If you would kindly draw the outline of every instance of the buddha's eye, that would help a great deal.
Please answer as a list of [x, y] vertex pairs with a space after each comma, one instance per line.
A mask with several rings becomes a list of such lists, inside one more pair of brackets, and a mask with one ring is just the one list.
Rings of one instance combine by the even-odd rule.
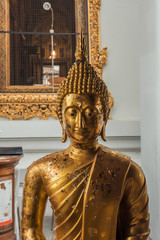
[[93, 117], [97, 114], [97, 110], [94, 108], [88, 107], [90, 108], [86, 108], [84, 111], [84, 115], [88, 118]]
[[88, 116], [92, 116], [92, 112], [86, 112], [87, 117]]
[[70, 108], [68, 109], [67, 109], [66, 113], [70, 116], [74, 117], [75, 115], [76, 117], [77, 112], [74, 108]]
[[67, 113], [71, 116], [75, 116], [77, 114], [74, 112], [70, 113]]

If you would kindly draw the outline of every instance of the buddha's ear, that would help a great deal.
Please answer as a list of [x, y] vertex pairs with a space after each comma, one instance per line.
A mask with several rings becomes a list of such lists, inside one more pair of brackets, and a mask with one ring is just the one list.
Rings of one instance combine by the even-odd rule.
[[64, 144], [66, 142], [67, 138], [67, 134], [63, 126], [62, 129], [62, 138], [61, 140]]
[[105, 130], [107, 121], [104, 121], [103, 124], [102, 129], [100, 135], [103, 141], [107, 141], [105, 134]]

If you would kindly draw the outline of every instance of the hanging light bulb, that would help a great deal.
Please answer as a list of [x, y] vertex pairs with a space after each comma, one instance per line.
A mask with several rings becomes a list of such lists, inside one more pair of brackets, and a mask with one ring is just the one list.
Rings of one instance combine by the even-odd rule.
[[43, 9], [49, 11], [47, 10], [51, 10], [52, 17], [51, 28], [49, 31], [51, 35], [51, 51], [52, 49], [51, 54], [52, 55], [48, 58], [52, 59], [52, 78], [53, 92], [54, 90], [54, 60], [55, 52], [53, 48], [54, 44], [53, 40], [54, 28], [53, 30], [54, 18], [54, 14], [53, 9], [50, 2], [44, 2], [43, 5]]
[[51, 9], [51, 4], [48, 2], [44, 2], [43, 7], [43, 9], [48, 11], [49, 10]]

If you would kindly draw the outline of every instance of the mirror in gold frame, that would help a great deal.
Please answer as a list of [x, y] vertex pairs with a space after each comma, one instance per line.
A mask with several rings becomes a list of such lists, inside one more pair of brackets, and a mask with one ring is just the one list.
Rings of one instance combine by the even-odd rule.
[[[27, 119], [38, 116], [42, 119], [47, 119], [49, 116], [56, 117], [56, 87], [59, 86], [55, 84], [54, 89], [52, 85], [48, 86], [42, 85], [40, 84], [26, 85], [26, 83], [19, 85], [14, 84], [12, 78], [12, 67], [11, 61], [13, 62], [11, 55], [13, 51], [10, 46], [11, 46], [10, 42], [11, 40], [10, 35], [12, 34], [7, 34], [7, 32], [11, 32], [10, 25], [10, 0], [1, 0], [0, 3], [0, 116], [9, 118], [10, 120], [15, 119]], [[101, 77], [103, 67], [106, 63], [107, 59], [107, 48], [100, 50], [100, 37], [99, 14], [101, 4], [101, 0], [88, 0], [86, 5], [84, 4], [86, 0], [75, 0], [74, 4], [75, 10], [75, 25], [76, 33], [75, 40], [77, 39], [77, 35], [81, 32], [81, 27], [88, 37], [89, 60]], [[48, 61], [47, 63], [44, 59], [44, 66], [47, 68]], [[59, 79], [63, 80], [65, 76], [60, 76]], [[21, 28], [20, 30], [15, 30], [20, 33], [21, 33]], [[86, 10], [83, 8], [87, 5]], [[52, 35], [48, 35], [49, 39]], [[26, 37], [22, 35], [21, 37]], [[12, 1], [16, 2], [17, 0]]]

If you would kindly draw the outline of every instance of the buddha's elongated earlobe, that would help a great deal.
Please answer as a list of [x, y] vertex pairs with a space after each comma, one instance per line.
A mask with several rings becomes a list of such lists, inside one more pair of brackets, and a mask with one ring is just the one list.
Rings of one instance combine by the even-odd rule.
[[64, 128], [61, 129], [63, 129], [62, 136], [62, 140], [61, 140], [64, 144], [66, 142], [67, 138], [67, 134]]
[[102, 129], [100, 135], [103, 141], [107, 141], [107, 139], [105, 135], [105, 130], [107, 121], [106, 123], [106, 120], [103, 124]]

